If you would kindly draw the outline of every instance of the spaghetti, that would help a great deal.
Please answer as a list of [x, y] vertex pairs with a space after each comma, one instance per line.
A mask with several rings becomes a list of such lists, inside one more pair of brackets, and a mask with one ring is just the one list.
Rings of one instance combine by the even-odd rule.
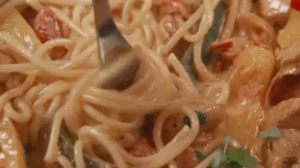
[[[0, 40], [5, 47], [0, 49], [2, 56], [8, 60], [0, 65], [0, 74], [7, 75], [4, 79], [3, 93], [0, 97], [0, 107], [3, 117], [13, 122], [20, 137], [20, 144], [30, 144], [33, 153], [38, 150], [43, 135], [47, 135], [44, 151], [36, 155], [43, 156], [43, 163], [35, 165], [29, 158], [29, 167], [54, 167], [58, 165], [64, 168], [88, 168], [87, 159], [91, 159], [104, 167], [133, 168], [181, 168], [180, 159], [189, 164], [188, 167], [205, 168], [212, 164], [223, 146], [229, 145], [223, 141], [223, 136], [230, 135], [235, 138], [229, 144], [231, 148], [250, 148], [254, 145], [258, 129], [261, 125], [261, 117], [265, 114], [258, 97], [268, 85], [275, 68], [273, 56], [274, 40], [277, 33], [273, 26], [260, 17], [252, 13], [253, 2], [249, 0], [229, 1], [224, 22], [215, 48], [225, 50], [231, 49], [223, 46], [221, 42], [228, 40], [227, 44], [236, 48], [233, 37], [243, 38], [246, 43], [241, 48], [251, 48], [251, 51], [235, 49], [235, 53], [244, 57], [231, 56], [228, 64], [220, 59], [224, 70], [220, 73], [212, 70], [218, 65], [218, 61], [210, 67], [202, 62], [202, 47], [215, 19], [215, 11], [221, 0], [111, 0], [110, 4], [113, 12], [116, 25], [131, 45], [138, 47], [146, 55], [140, 55], [141, 64], [132, 85], [123, 91], [108, 90], [101, 87], [112, 73], [117, 70], [118, 65], [112, 71], [100, 71], [97, 59], [97, 46], [94, 27], [94, 13], [90, 0], [26, 0], [26, 8], [34, 12], [35, 22], [31, 24], [28, 10], [6, 9], [4, 18], [1, 15]], [[193, 81], [179, 59], [181, 55], [175, 49], [186, 50], [181, 44], [191, 44], [192, 60], [198, 79], [202, 82]], [[61, 144], [64, 128], [75, 142], [71, 150], [72, 156], [66, 155]], [[265, 60], [270, 62], [270, 68], [266, 67], [262, 73], [263, 78], [253, 77], [261, 68], [260, 59], [250, 53], [261, 49]], [[194, 155], [187, 156], [183, 153], [200, 151], [207, 156], [204, 160], [195, 159]], [[205, 111], [206, 125], [198, 117], [203, 113], [197, 111]], [[227, 106], [226, 110], [215, 110], [223, 108], [210, 108], [215, 106], [222, 107]], [[251, 40], [258, 37], [260, 41], [253, 44]], [[263, 49], [262, 42], [269, 50]], [[260, 150], [250, 155], [258, 155]], [[227, 66], [233, 67], [226, 70]]]

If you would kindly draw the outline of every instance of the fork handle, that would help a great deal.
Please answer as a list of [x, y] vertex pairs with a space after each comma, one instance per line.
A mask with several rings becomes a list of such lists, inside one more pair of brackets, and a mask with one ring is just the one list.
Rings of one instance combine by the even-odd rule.
[[130, 46], [126, 40], [121, 33], [120, 33], [113, 20], [113, 17], [108, 0], [93, 0], [93, 4], [95, 16], [95, 20], [98, 45], [98, 48], [101, 67], [104, 67], [105, 65], [106, 58], [104, 57], [110, 52], [118, 49], [118, 47], [122, 46], [122, 47], [126, 46], [130, 47]]

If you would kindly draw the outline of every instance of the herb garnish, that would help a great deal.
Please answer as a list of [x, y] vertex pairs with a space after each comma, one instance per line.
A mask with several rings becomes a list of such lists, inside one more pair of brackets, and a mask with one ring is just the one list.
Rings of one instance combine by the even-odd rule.
[[197, 151], [195, 151], [195, 155], [198, 160], [202, 160], [201, 161], [206, 159], [206, 155], [205, 157], [201, 152]]
[[183, 119], [183, 123], [188, 126], [191, 127], [191, 123], [189, 117], [185, 116]]
[[[207, 115], [205, 113], [198, 111], [196, 111], [201, 127], [202, 126], [206, 124]], [[189, 126], [190, 127], [191, 127], [191, 123], [189, 118], [187, 117], [189, 116], [185, 116], [183, 119], [183, 122], [184, 124]]]
[[225, 153], [229, 145], [233, 138], [230, 136], [225, 136], [224, 140], [225, 142], [224, 149], [224, 153]]
[[256, 158], [247, 154], [245, 150], [242, 148], [234, 148], [230, 150], [227, 153], [228, 160], [232, 160], [230, 161], [235, 162], [244, 167], [250, 167], [256, 165], [258, 162]]
[[283, 135], [283, 131], [280, 129], [276, 127], [274, 128], [273, 128], [269, 130], [264, 131], [259, 133], [258, 137], [261, 138], [279, 138]]
[[[77, 137], [74, 137], [67, 129], [64, 123], [63, 124], [61, 127], [58, 145], [62, 155], [63, 155], [68, 159], [71, 161], [72, 165], [76, 166], [75, 165], [74, 144], [75, 144], [74, 139], [77, 139]], [[95, 160], [85, 155], [84, 156], [84, 160], [86, 167], [93, 168], [99, 168], [103, 167], [103, 163]]]
[[[205, 34], [204, 40], [201, 47], [201, 58], [205, 64], [209, 63], [213, 57], [213, 52], [209, 50], [209, 46], [218, 39], [224, 19], [224, 12], [226, 11], [227, 7], [226, 3], [224, 1], [220, 1], [215, 8], [214, 13], [214, 18], [213, 23], [206, 35]], [[182, 58], [181, 61], [184, 67], [193, 81], [198, 81], [200, 80], [198, 74], [194, 65], [194, 46], [193, 44], [188, 47], [188, 48]], [[195, 24], [197, 29], [200, 25], [201, 20], [200, 20]], [[192, 34], [197, 32], [192, 30]]]
[[257, 164], [258, 162], [256, 158], [247, 154], [245, 150], [242, 148], [241, 147], [235, 148], [228, 150], [228, 147], [231, 141], [232, 141], [232, 137], [230, 136], [226, 136], [224, 139], [225, 143], [224, 148], [216, 152], [214, 157], [209, 167], [210, 168], [224, 168], [228, 166], [235, 168], [250, 167], [251, 167]]
[[205, 113], [198, 111], [196, 111], [198, 118], [200, 122], [201, 127], [202, 126], [206, 124], [207, 115]]

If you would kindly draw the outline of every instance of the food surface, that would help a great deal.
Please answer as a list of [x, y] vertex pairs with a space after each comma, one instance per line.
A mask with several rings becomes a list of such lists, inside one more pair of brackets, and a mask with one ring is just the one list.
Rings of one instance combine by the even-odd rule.
[[300, 164], [300, 66], [300, 2], [286, 0], [110, 0], [110, 4], [117, 27], [131, 45], [140, 49], [140, 66], [131, 85], [123, 90], [105, 89], [104, 85], [113, 71], [118, 71], [118, 66], [114, 66], [111, 71], [104, 71], [99, 67], [93, 8], [91, 0], [20, 0], [0, 1], [0, 168], [243, 168], [298, 168]]

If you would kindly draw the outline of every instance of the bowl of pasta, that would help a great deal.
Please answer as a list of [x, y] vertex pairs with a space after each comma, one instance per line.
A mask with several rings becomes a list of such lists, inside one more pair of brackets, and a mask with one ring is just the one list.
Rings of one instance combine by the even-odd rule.
[[300, 76], [299, 62], [300, 58], [300, 5], [298, 0], [109, 0], [115, 24], [130, 45], [139, 47], [145, 51], [146, 55], [140, 55], [140, 65], [130, 86], [121, 90], [110, 89], [99, 85], [109, 73], [103, 72], [99, 66], [93, 5], [91, 0], [0, 0], [0, 168], [234, 168], [238, 167], [269, 168], [295, 168], [299, 166], [300, 150], [300, 90]]

